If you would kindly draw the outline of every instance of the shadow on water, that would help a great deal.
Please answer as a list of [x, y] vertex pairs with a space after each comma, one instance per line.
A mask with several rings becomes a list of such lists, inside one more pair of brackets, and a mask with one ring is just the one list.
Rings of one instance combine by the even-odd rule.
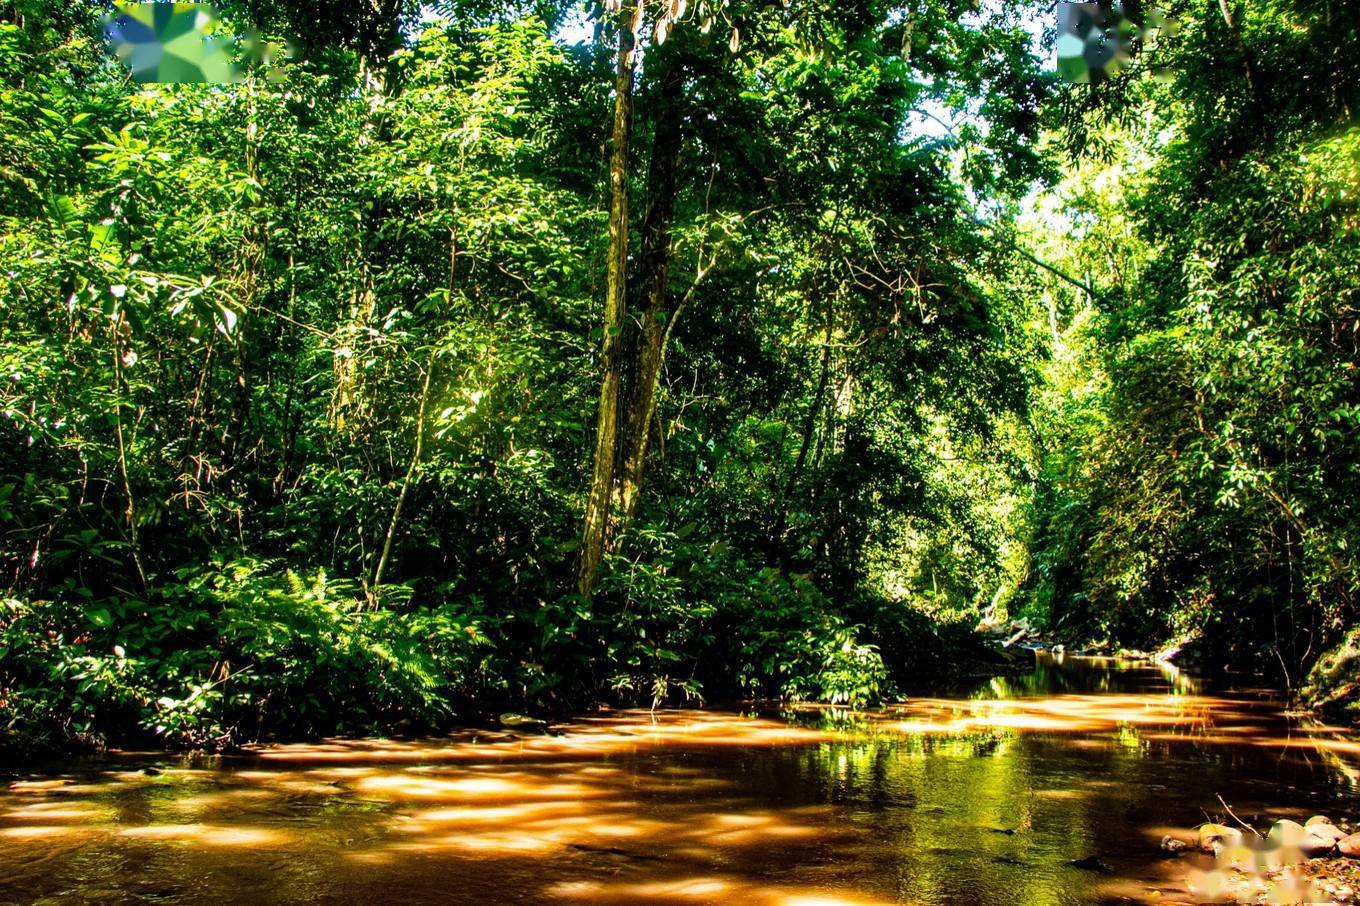
[[431, 741], [358, 740], [263, 747], [243, 757], [206, 759], [114, 757], [10, 783], [0, 794], [0, 902], [211, 903], [540, 903], [954, 904], [1183, 902], [1190, 857], [1163, 859], [1157, 843], [1221, 813], [1220, 794], [1247, 820], [1313, 814], [1355, 815], [1360, 744], [1337, 728], [1300, 726], [1267, 693], [1225, 689], [1213, 693], [1173, 670], [1133, 662], [1040, 656], [1029, 676], [993, 679], [964, 697], [921, 698], [858, 716], [820, 707], [760, 716], [717, 712], [621, 712], [579, 720], [553, 738], [469, 733]]

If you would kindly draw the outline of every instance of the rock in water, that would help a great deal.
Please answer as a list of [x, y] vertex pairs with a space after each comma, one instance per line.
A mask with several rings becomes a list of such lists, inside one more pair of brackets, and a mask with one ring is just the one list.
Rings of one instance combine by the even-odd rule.
[[527, 733], [547, 733], [549, 724], [545, 721], [514, 713], [505, 713], [499, 716], [499, 723], [505, 728]]
[[1093, 855], [1080, 859], [1072, 860], [1069, 864], [1077, 868], [1084, 870], [1103, 873], [1113, 873], [1113, 868], [1102, 860], [1098, 855]]
[[1314, 815], [1305, 821], [1305, 827], [1310, 828], [1317, 825], [1323, 825], [1332, 826], [1333, 824], [1330, 818], [1322, 815]]
[[1190, 845], [1184, 841], [1166, 834], [1162, 839], [1160, 845], [1161, 850], [1168, 853], [1177, 854], [1189, 849]]

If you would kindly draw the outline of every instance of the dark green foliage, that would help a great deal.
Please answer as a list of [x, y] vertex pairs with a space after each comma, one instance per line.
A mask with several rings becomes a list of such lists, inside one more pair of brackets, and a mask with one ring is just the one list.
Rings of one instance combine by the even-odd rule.
[[242, 561], [194, 572], [182, 570], [176, 581], [163, 582], [144, 600], [123, 597], [47, 603], [8, 602], [0, 631], [0, 651], [4, 651], [6, 688], [20, 690], [5, 709], [14, 741], [58, 742], [43, 735], [55, 733], [79, 743], [94, 744], [108, 738], [159, 738], [176, 745], [215, 746], [280, 730], [293, 734], [362, 733], [380, 729], [427, 730], [446, 720], [454, 701], [464, 701], [478, 673], [479, 649], [485, 645], [473, 614], [415, 608], [401, 615], [368, 607], [350, 583], [328, 581], [323, 571], [304, 579], [291, 571], [270, 575], [268, 565]]

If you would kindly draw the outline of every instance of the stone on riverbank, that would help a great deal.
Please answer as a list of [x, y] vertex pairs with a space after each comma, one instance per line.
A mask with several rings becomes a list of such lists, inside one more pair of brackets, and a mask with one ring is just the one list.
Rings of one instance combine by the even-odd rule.
[[1299, 847], [1305, 835], [1305, 828], [1293, 820], [1283, 819], [1274, 823], [1268, 832], [1267, 840], [1277, 846]]
[[1215, 843], [1225, 846], [1235, 846], [1241, 843], [1243, 838], [1241, 830], [1223, 825], [1207, 823], [1198, 828], [1198, 844], [1201, 851], [1208, 854], [1215, 853]]
[[1360, 833], [1354, 833], [1339, 840], [1336, 845], [1338, 850], [1344, 855], [1350, 858], [1360, 858]]
[[1337, 838], [1324, 835], [1307, 833], [1299, 843], [1299, 848], [1308, 858], [1317, 858], [1329, 854], [1334, 848], [1337, 842]]

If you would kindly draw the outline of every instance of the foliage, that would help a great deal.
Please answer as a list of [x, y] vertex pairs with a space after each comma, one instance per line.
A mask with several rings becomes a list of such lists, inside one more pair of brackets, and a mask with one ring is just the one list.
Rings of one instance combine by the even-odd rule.
[[[1017, 568], [994, 551], [1018, 536], [989, 498], [1018, 499], [1010, 469], [1018, 448], [968, 441], [1021, 411], [1017, 329], [992, 293], [1006, 256], [989, 251], [966, 215], [962, 178], [998, 194], [1019, 190], [1042, 166], [1026, 142], [1044, 84], [1012, 18], [957, 15], [933, 6], [911, 28], [876, 3], [725, 9], [721, 30], [682, 18], [655, 30], [638, 83], [638, 146], [645, 150], [668, 115], [681, 129], [668, 292], [684, 308], [660, 385], [646, 495], [590, 599], [570, 592], [595, 380], [593, 310], [603, 270], [600, 146], [608, 120], [610, 37], [573, 47], [554, 37], [559, 8], [448, 4], [417, 27], [405, 4], [378, 6], [361, 22], [280, 3], [225, 3], [228, 21], [254, 23], [287, 42], [308, 22], [296, 56], [233, 85], [132, 86], [100, 43], [94, 12], [25, 0], [0, 14], [0, 116], [9, 141], [0, 156], [0, 320], [4, 322], [0, 512], [5, 534], [4, 712], [14, 739], [52, 745], [154, 738], [210, 748], [262, 736], [431, 729], [510, 707], [576, 708], [599, 700], [659, 704], [756, 695], [864, 704], [891, 692], [890, 675], [921, 653], [901, 651], [888, 611], [973, 614]], [[998, 128], [945, 143], [897, 140], [913, 109], [927, 101], [964, 109], [985, 93]]]
[[[143, 740], [212, 748], [268, 736], [431, 730], [511, 709], [673, 704], [761, 697], [871, 704], [981, 654], [972, 626], [1023, 610], [1059, 631], [1128, 645], [1199, 634], [1230, 656], [1267, 653], [1293, 682], [1353, 624], [1358, 575], [1355, 305], [1360, 139], [1354, 124], [1356, 29], [1347, 4], [1191, 2], [1117, 80], [1059, 91], [1033, 51], [1028, 5], [856, 2], [646, 7], [624, 192], [640, 226], [627, 235], [628, 319], [603, 326], [617, 17], [599, 8], [593, 40], [568, 44], [564, 3], [326, 4], [227, 2], [223, 16], [300, 50], [234, 85], [136, 86], [101, 42], [95, 9], [39, 0], [5, 0], [0, 6], [0, 567], [0, 709], [14, 747]], [[617, 329], [623, 386], [656, 392], [625, 412], [639, 460], [592, 594], [576, 584], [605, 340]]]
[[[1353, 123], [1355, 56], [1355, 10], [1310, 3], [1240, 4], [1192, 3], [1178, 13], [1179, 31], [1160, 40], [1144, 62], [1106, 91], [1089, 92], [1076, 133], [1094, 156], [1081, 159], [1050, 211], [1077, 241], [1065, 251], [1069, 271], [1085, 266], [1096, 291], [1085, 297], [1068, 286], [1048, 285], [1055, 350], [1041, 418], [1052, 429], [1047, 433], [1031, 604], [1032, 610], [1075, 633], [1145, 645], [1170, 637], [1201, 637], [1215, 659], [1264, 663], [1285, 683], [1297, 684], [1319, 653], [1354, 623], [1357, 585], [1356, 384], [1355, 304], [1360, 136]], [[1124, 105], [1128, 126], [1096, 125], [1116, 105]]]
[[134, 732], [174, 745], [217, 746], [281, 728], [301, 734], [364, 733], [386, 727], [413, 731], [440, 725], [458, 702], [468, 702], [486, 642], [474, 617], [451, 608], [419, 609], [403, 615], [370, 608], [349, 582], [329, 580], [323, 570], [305, 578], [287, 569], [280, 574], [259, 562], [237, 561], [198, 571], [181, 570], [175, 581], [162, 583], [144, 600], [122, 597], [68, 601], [8, 601], [0, 636], [4, 719], [18, 742], [35, 735], [25, 730], [56, 728], [70, 740], [89, 745]]

